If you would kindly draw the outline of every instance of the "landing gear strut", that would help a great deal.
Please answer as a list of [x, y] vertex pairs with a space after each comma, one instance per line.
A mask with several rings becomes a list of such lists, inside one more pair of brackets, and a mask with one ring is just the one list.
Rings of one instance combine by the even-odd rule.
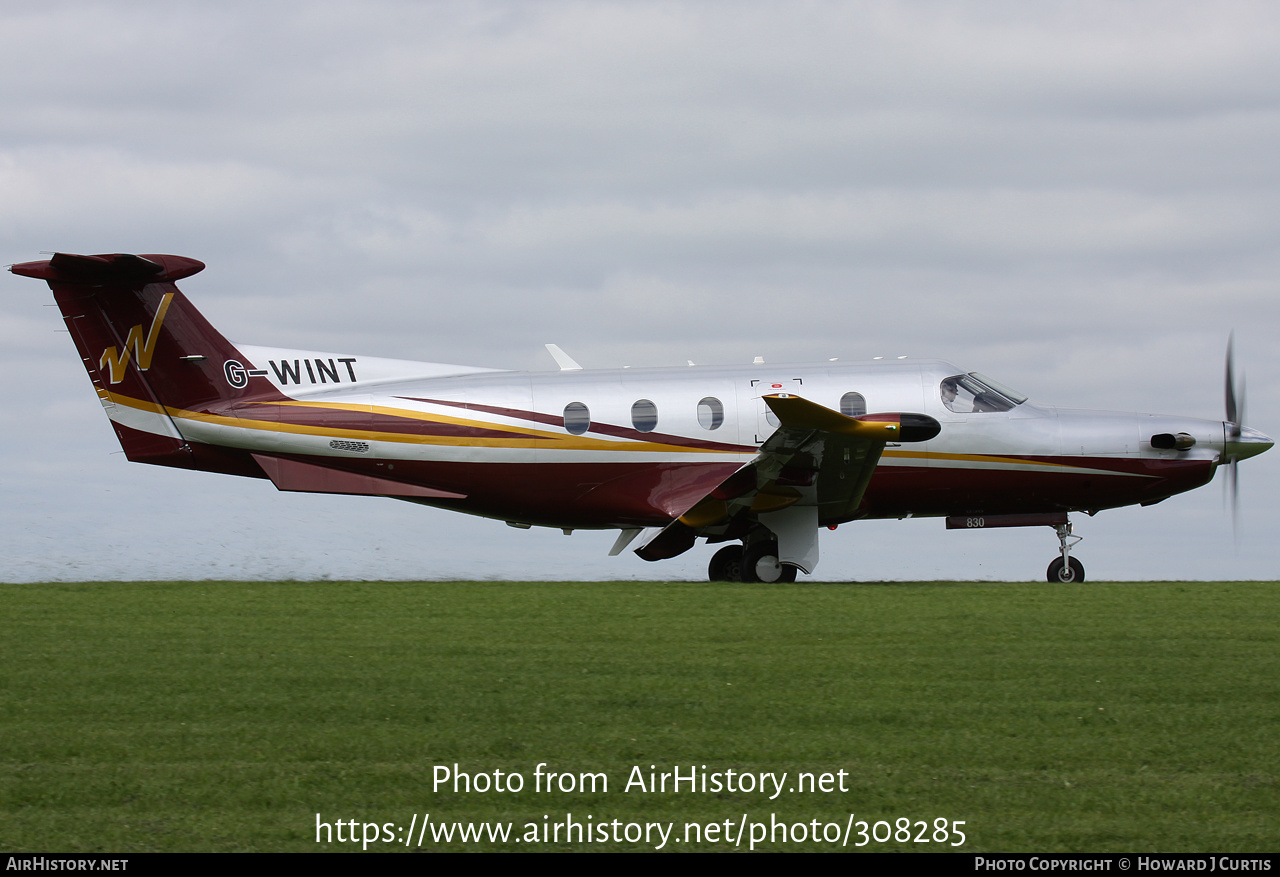
[[1047, 571], [1047, 581], [1058, 583], [1076, 583], [1085, 581], [1085, 573], [1083, 565], [1078, 559], [1070, 556], [1070, 549], [1083, 538], [1072, 536], [1072, 524], [1068, 521], [1067, 523], [1054, 526], [1060, 541], [1061, 557], [1054, 559], [1049, 565]]

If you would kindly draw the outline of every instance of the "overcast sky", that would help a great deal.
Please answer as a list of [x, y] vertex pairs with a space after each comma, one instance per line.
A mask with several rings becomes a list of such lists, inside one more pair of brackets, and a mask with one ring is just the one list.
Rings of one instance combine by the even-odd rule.
[[[0, 6], [0, 262], [31, 261], [47, 251], [176, 253], [208, 263], [181, 288], [232, 341], [519, 369], [554, 369], [542, 344], [555, 341], [588, 368], [898, 356], [940, 357], [989, 374], [1047, 404], [1223, 417], [1223, 354], [1232, 329], [1249, 388], [1248, 423], [1275, 436], [1280, 422], [1280, 6], [1270, 2], [680, 3], [615, 2], [105, 3], [41, 1]], [[0, 364], [10, 387], [0, 446], [0, 580], [131, 578], [703, 578], [709, 548], [660, 564], [607, 555], [612, 533], [525, 531], [385, 499], [279, 494], [268, 482], [126, 464], [44, 284], [4, 274], [0, 310]], [[1078, 552], [1092, 578], [1280, 578], [1280, 553], [1268, 535], [1280, 490], [1280, 450], [1241, 464], [1240, 528], [1235, 539], [1220, 482], [1154, 507], [1077, 516]], [[854, 524], [823, 535], [820, 579], [1040, 578], [1058, 543], [1049, 528], [962, 533], [925, 520]]]

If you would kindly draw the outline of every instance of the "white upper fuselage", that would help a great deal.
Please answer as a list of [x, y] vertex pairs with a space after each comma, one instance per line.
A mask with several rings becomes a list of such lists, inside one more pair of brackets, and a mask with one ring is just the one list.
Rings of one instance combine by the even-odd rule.
[[[1061, 409], [1025, 402], [1001, 411], [957, 411], [943, 403], [941, 382], [964, 373], [951, 363], [934, 360], [884, 360], [868, 362], [513, 372], [265, 348], [241, 347], [265, 392], [292, 402], [260, 403], [245, 398], [209, 414], [174, 417], [178, 431], [188, 440], [376, 474], [466, 496], [466, 500], [436, 502], [476, 514], [564, 527], [652, 526], [683, 513], [682, 502], [753, 459], [777, 426], [763, 396], [787, 393], [844, 413], [917, 412], [936, 418], [942, 431], [929, 441], [885, 447], [858, 517], [1017, 513], [1040, 510], [1093, 510], [1161, 499], [1207, 482], [1224, 450], [1223, 422], [1179, 417]], [[616, 503], [635, 505], [637, 489], [621, 487], [637, 467], [667, 474], [651, 475], [639, 491], [652, 497], [643, 508], [615, 509]], [[1153, 434], [1190, 434], [1195, 444], [1181, 450], [1155, 448]], [[845, 406], [849, 393], [861, 395], [861, 412]]]
[[[316, 403], [343, 403], [454, 416], [466, 405], [466, 416], [508, 426], [526, 420], [514, 412], [532, 412], [562, 420], [568, 404], [585, 405], [592, 425], [587, 435], [598, 436], [600, 425], [633, 429], [633, 406], [642, 400], [653, 403], [658, 420], [646, 431], [739, 446], [746, 455], [764, 442], [776, 429], [762, 396], [788, 392], [839, 412], [846, 393], [861, 394], [866, 412], [909, 411], [931, 415], [944, 426], [937, 438], [912, 447], [913, 451], [952, 454], [1075, 456], [1142, 456], [1160, 459], [1216, 458], [1223, 450], [1223, 422], [1188, 417], [1055, 408], [1027, 401], [1007, 411], [956, 412], [944, 405], [939, 389], [943, 381], [964, 371], [942, 360], [876, 360], [872, 361], [521, 372], [243, 346], [239, 349], [268, 371], [267, 379], [288, 397]], [[1188, 432], [1197, 439], [1190, 451], [1161, 451], [1151, 447], [1150, 436], [1167, 432]], [[723, 406], [722, 418], [711, 428], [699, 419], [699, 403], [709, 398]], [[336, 384], [313, 361], [335, 361], [351, 359], [350, 368], [339, 361]], [[644, 436], [619, 437], [608, 453], [614, 459]], [[512, 414], [491, 413], [476, 406], [508, 409]], [[498, 459], [486, 453], [472, 459]]]

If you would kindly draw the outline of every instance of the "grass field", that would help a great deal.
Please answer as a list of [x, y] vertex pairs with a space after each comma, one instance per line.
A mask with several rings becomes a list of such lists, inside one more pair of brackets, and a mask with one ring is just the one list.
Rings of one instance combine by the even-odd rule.
[[[749, 585], [670, 583], [188, 583], [3, 585], [4, 635], [0, 642], [0, 848], [19, 851], [360, 850], [362, 843], [316, 843], [317, 822], [392, 825], [369, 850], [402, 850], [409, 822], [512, 822], [508, 842], [423, 842], [423, 849], [652, 849], [655, 841], [514, 841], [572, 815], [579, 824], [675, 823], [667, 850], [735, 848], [719, 835], [685, 843], [684, 826], [751, 822], [840, 826], [910, 819], [912, 840], [867, 843], [867, 851], [953, 849], [945, 843], [917, 841], [919, 821], [964, 821], [965, 851], [1276, 851], [1280, 833], [1280, 643], [1277, 583], [1090, 583], [1082, 585], [941, 583]], [[674, 791], [624, 790], [634, 765], [647, 775], [705, 766], [706, 773], [784, 773], [831, 773], [832, 791]], [[517, 771], [526, 783], [520, 792], [434, 789], [435, 768], [455, 765], [472, 774]], [[535, 791], [535, 769], [607, 775], [608, 790]], [[839, 842], [782, 840], [776, 830], [760, 850], [838, 850]]]

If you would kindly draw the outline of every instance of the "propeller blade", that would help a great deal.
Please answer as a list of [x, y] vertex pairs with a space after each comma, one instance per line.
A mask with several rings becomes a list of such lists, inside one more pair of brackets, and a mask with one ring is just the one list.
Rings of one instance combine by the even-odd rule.
[[1242, 424], [1245, 418], [1245, 380], [1242, 374], [1237, 388], [1234, 365], [1234, 331], [1229, 336], [1226, 358], [1225, 373], [1226, 452], [1225, 456], [1228, 466], [1223, 487], [1230, 496], [1233, 533], [1238, 542], [1239, 533], [1238, 464], [1240, 457], [1238, 444], [1233, 453], [1231, 442], [1239, 442], [1242, 437]]
[[1237, 429], [1236, 430], [1237, 438], [1241, 434], [1243, 426], [1247, 420], [1247, 412], [1246, 375], [1242, 372], [1239, 379], [1239, 387], [1237, 399], [1237, 412], [1238, 420], [1235, 421]]
[[1225, 374], [1225, 410], [1229, 433], [1228, 440], [1239, 437], [1242, 418], [1236, 390], [1236, 385], [1234, 375], [1234, 331], [1229, 337], [1226, 359]]

